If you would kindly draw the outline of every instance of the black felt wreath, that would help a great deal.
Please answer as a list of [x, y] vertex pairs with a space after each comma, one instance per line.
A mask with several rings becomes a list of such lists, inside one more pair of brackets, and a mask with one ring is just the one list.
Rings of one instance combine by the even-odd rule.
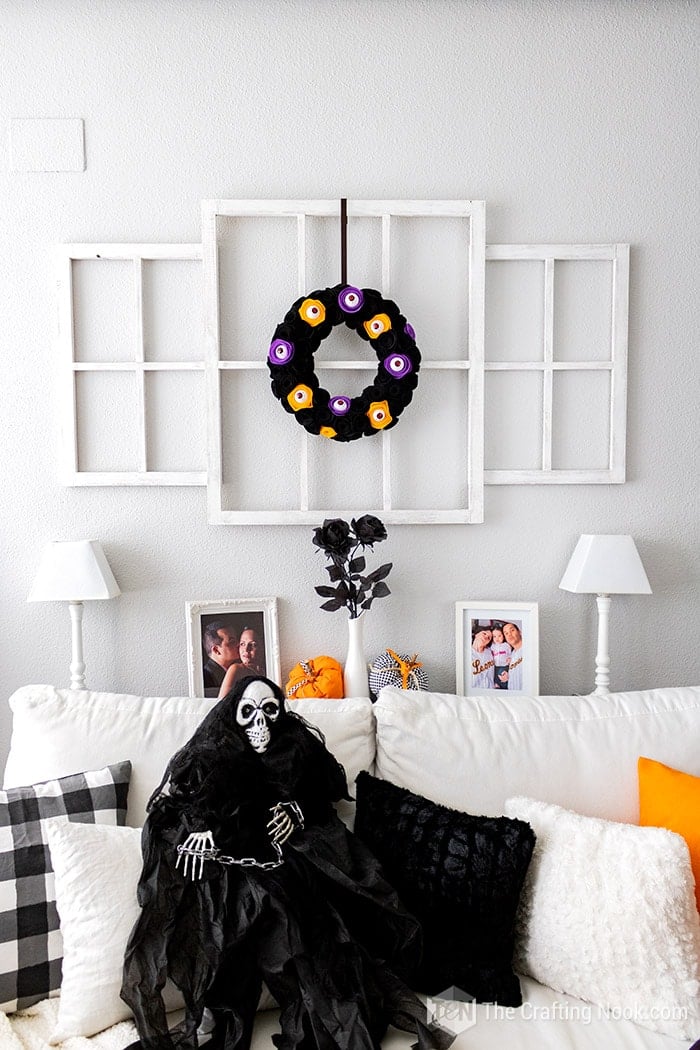
[[[350, 441], [395, 426], [401, 412], [410, 402], [418, 381], [421, 356], [415, 342], [415, 332], [394, 302], [383, 298], [377, 290], [340, 284], [330, 288], [315, 291], [297, 300], [277, 327], [268, 354], [272, 392], [307, 431], [338, 441]], [[374, 381], [355, 398], [343, 393], [332, 395], [319, 384], [314, 367], [314, 353], [333, 328], [343, 323], [372, 345], [380, 362]]]

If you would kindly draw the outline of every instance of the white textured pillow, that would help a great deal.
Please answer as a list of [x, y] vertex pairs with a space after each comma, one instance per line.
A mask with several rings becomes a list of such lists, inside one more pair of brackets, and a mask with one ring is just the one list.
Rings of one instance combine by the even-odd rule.
[[[139, 829], [98, 825], [82, 825], [53, 820], [47, 822], [47, 833], [56, 885], [56, 899], [64, 945], [63, 972], [57, 1026], [51, 1038], [53, 1045], [73, 1036], [89, 1036], [131, 1016], [131, 1011], [120, 997], [123, 961], [127, 940], [139, 913], [136, 890], [142, 864]], [[177, 1009], [183, 1002], [173, 987], [164, 997], [167, 1010]]]
[[695, 1039], [700, 1029], [700, 919], [696, 907], [688, 847], [680, 836], [664, 829], [626, 825], [578, 815], [554, 805], [524, 798], [508, 799], [504, 813], [529, 823], [535, 831], [537, 842], [521, 898], [516, 945], [515, 967], [557, 990], [571, 994], [617, 1012], [647, 1028], [680, 1038]]

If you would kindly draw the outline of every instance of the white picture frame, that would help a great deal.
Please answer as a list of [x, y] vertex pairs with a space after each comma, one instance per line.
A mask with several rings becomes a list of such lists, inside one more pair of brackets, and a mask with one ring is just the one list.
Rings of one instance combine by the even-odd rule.
[[188, 673], [189, 697], [217, 698], [219, 689], [209, 676], [205, 685], [205, 672], [207, 657], [205, 646], [205, 632], [208, 626], [220, 623], [222, 628], [229, 636], [230, 645], [225, 660], [229, 660], [231, 645], [235, 646], [237, 654], [232, 662], [240, 662], [239, 642], [244, 631], [251, 632], [245, 641], [250, 643], [249, 649], [257, 645], [257, 650], [254, 654], [257, 659], [253, 673], [261, 673], [279, 685], [281, 676], [276, 597], [208, 600], [189, 601], [185, 604], [188, 640]]
[[[498, 695], [504, 691], [510, 694], [536, 696], [539, 689], [539, 645], [538, 604], [531, 602], [507, 602], [495, 601], [465, 601], [456, 603], [456, 674], [457, 694], [465, 696]], [[503, 640], [496, 643], [501, 651], [494, 659], [492, 631], [500, 626]], [[492, 636], [484, 649], [479, 649], [485, 640], [476, 637], [479, 625]], [[517, 671], [510, 669], [517, 657]], [[515, 631], [508, 631], [509, 626], [515, 627]], [[501, 659], [503, 663], [497, 664], [496, 659]]]

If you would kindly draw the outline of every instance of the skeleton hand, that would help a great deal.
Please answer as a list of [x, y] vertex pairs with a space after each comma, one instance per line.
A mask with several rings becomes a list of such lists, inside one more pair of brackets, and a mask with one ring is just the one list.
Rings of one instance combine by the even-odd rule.
[[290, 836], [297, 827], [304, 828], [303, 812], [295, 801], [279, 802], [271, 808], [272, 818], [267, 824], [268, 834], [273, 844], [282, 845]]
[[[201, 879], [203, 874], [204, 861], [207, 856], [211, 857], [215, 850], [213, 836], [211, 831], [192, 833], [177, 848], [178, 857], [175, 865], [177, 869], [184, 857], [183, 874], [184, 879], [188, 878], [188, 869], [191, 880]], [[199, 869], [197, 872], [197, 864], [199, 860]]]

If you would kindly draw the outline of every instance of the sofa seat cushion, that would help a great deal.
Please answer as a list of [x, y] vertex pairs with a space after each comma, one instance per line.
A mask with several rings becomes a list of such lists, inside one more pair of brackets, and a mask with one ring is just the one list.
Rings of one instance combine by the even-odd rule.
[[521, 1003], [520, 985], [513, 971], [514, 927], [520, 894], [536, 838], [526, 822], [504, 818], [476, 817], [450, 809], [362, 772], [357, 779], [356, 833], [378, 857], [388, 878], [406, 907], [420, 920], [423, 931], [423, 959], [417, 972], [412, 975], [416, 988], [435, 994], [454, 986], [480, 1002], [494, 1001], [515, 1007]]
[[[4, 783], [5, 787], [63, 775], [85, 767], [85, 754], [93, 764], [105, 764], [130, 757], [133, 767], [127, 819], [129, 826], [140, 827], [145, 819], [147, 801], [160, 781], [169, 759], [189, 738], [216, 701], [183, 697], [140, 697], [135, 695], [60, 689], [47, 685], [33, 685], [18, 689], [9, 700], [13, 715], [13, 730]], [[371, 769], [374, 761], [374, 725], [370, 701], [366, 699], [336, 700], [309, 700], [294, 701], [292, 708], [323, 731], [329, 749], [344, 766], [350, 783], [361, 769]]]
[[[658, 1050], [688, 1050], [688, 1041], [675, 1039], [640, 1027], [629, 1020], [607, 1016], [592, 1005], [554, 991], [524, 976], [521, 980], [524, 1002], [521, 1008], [496, 1008], [492, 1004], [476, 1006], [472, 1025], [457, 1036], [451, 1050], [503, 1050], [510, 1047], [519, 1050]], [[9, 1050], [121, 1050], [138, 1037], [132, 1021], [124, 1021], [89, 1039], [75, 1038], [55, 1048], [48, 1043], [57, 1021], [59, 999], [50, 999], [42, 1002], [26, 1012], [8, 1017], [0, 1014], [0, 1046]], [[279, 1032], [278, 1011], [257, 1014], [251, 1050], [271, 1050], [273, 1035]], [[382, 1041], [382, 1050], [409, 1050], [416, 1037], [391, 1028]], [[173, 1025], [180, 1018], [175, 1015]]]
[[639, 817], [637, 762], [639, 755], [651, 755], [657, 760], [696, 776], [700, 775], [700, 686], [581, 697], [458, 697], [454, 695], [384, 688], [376, 704], [377, 738], [376, 775], [456, 809], [477, 814], [501, 815], [506, 798], [517, 795], [541, 799], [588, 815], [637, 824]]

